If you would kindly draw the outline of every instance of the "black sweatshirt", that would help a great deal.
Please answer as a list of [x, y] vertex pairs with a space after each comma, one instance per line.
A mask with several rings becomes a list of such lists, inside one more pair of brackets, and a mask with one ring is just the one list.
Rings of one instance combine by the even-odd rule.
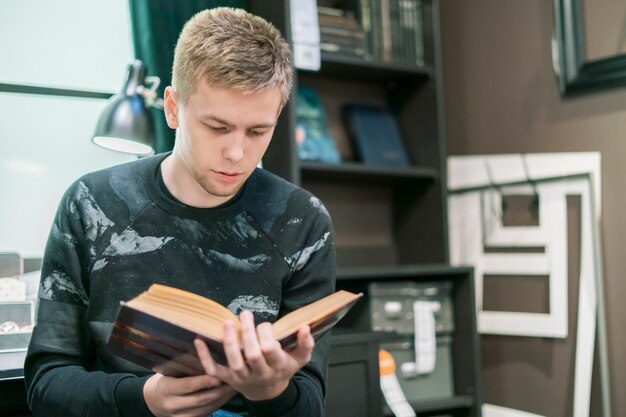
[[[56, 215], [45, 251], [37, 314], [37, 320], [25, 364], [28, 401], [36, 416], [151, 416], [143, 398], [143, 385], [152, 372], [105, 353], [103, 349], [110, 334], [120, 301], [132, 298], [155, 282], [185, 289], [218, 301], [236, 314], [246, 308], [254, 313], [256, 322], [274, 321], [280, 316], [333, 292], [335, 284], [335, 246], [330, 216], [320, 201], [308, 192], [261, 169], [255, 171], [238, 194], [224, 205], [209, 209], [194, 208], [179, 202], [168, 192], [161, 175], [160, 164], [167, 155], [163, 154], [88, 174], [76, 181], [64, 195]], [[248, 415], [261, 416], [310, 417], [323, 415], [328, 340], [323, 338], [317, 342], [311, 362], [294, 375], [287, 390], [276, 399], [252, 403], [239, 394], [222, 408]]]

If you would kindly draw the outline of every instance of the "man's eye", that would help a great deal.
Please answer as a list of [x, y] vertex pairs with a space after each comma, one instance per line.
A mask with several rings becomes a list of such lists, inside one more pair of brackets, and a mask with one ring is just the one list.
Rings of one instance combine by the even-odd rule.
[[224, 127], [222, 127], [208, 126], [210, 130], [216, 133], [226, 133], [228, 132], [228, 128]]
[[268, 132], [266, 131], [253, 130], [251, 131], [250, 132], [250, 136], [262, 136], [266, 134]]

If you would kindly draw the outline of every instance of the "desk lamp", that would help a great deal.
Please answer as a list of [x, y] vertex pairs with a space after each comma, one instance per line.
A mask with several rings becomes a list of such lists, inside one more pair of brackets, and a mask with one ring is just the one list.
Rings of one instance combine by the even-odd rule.
[[[92, 141], [100, 146], [117, 151], [144, 156], [154, 154], [154, 130], [149, 107], [163, 108], [163, 101], [157, 98], [156, 90], [160, 82], [159, 77], [144, 77], [145, 67], [141, 61], [137, 60], [128, 66], [127, 76], [122, 89], [120, 93], [113, 96], [100, 117]], [[144, 83], [152, 85], [145, 87]]]

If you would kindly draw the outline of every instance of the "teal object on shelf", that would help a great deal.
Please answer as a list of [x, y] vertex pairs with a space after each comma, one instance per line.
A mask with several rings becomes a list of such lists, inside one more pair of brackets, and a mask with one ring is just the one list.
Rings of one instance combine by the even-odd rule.
[[299, 159], [329, 163], [341, 163], [341, 158], [327, 124], [325, 111], [317, 94], [312, 88], [300, 85], [297, 90], [296, 121], [296, 129], [295, 136], [297, 148], [297, 152]]

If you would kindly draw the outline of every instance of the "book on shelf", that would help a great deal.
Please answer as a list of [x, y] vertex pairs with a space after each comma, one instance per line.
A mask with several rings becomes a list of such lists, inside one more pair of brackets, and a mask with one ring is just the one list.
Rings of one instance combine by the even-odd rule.
[[357, 18], [361, 25], [365, 36], [368, 53], [375, 61], [400, 63], [420, 66], [424, 66], [424, 49], [422, 32], [424, 28], [422, 14], [422, 0], [359, 0], [356, 10]]
[[320, 27], [320, 41], [323, 42], [334, 43], [361, 48], [365, 48], [365, 38], [363, 32], [353, 32], [350, 30], [338, 28]]
[[320, 26], [320, 49], [323, 51], [351, 58], [358, 58], [367, 59], [367, 52], [364, 34], [362, 31], [358, 32], [354, 32], [348, 29]]
[[320, 50], [331, 55], [331, 56], [344, 58], [349, 59], [360, 59], [367, 60], [368, 56], [366, 50], [363, 48], [340, 45], [336, 43], [328, 42], [320, 42]]
[[327, 121], [325, 110], [316, 91], [309, 87], [302, 85], [298, 85], [297, 89], [296, 108], [296, 130], [295, 135], [297, 152], [298, 156], [301, 160], [306, 160], [330, 163], [341, 163], [341, 158], [336, 146], [335, 141], [331, 134]]
[[[110, 337], [105, 348], [106, 352], [167, 376], [183, 376], [204, 374], [204, 370], [197, 356], [193, 341], [198, 337], [206, 342], [215, 361], [221, 364], [227, 364], [223, 343], [223, 327], [226, 320], [231, 320], [240, 336], [241, 327], [238, 317], [221, 304], [200, 295], [183, 290], [159, 284], [153, 284], [148, 289], [129, 301], [121, 303]], [[316, 340], [331, 329], [340, 320], [362, 295], [341, 290], [284, 315], [271, 325], [273, 333], [285, 351], [294, 348], [297, 342], [297, 333], [302, 326], [309, 325], [313, 336]]]
[[396, 117], [388, 107], [365, 104], [349, 104], [344, 107], [344, 120], [350, 136], [361, 161], [366, 165], [394, 167], [409, 167], [410, 163]]
[[336, 55], [340, 55], [348, 57], [364, 59], [368, 59], [368, 51], [365, 33], [354, 12], [347, 10], [318, 6], [318, 19], [320, 34], [320, 48], [324, 51]]
[[354, 12], [350, 10], [320, 6], [317, 7], [318, 15], [318, 21], [320, 25], [343, 27], [348, 27], [356, 29], [361, 28]]

